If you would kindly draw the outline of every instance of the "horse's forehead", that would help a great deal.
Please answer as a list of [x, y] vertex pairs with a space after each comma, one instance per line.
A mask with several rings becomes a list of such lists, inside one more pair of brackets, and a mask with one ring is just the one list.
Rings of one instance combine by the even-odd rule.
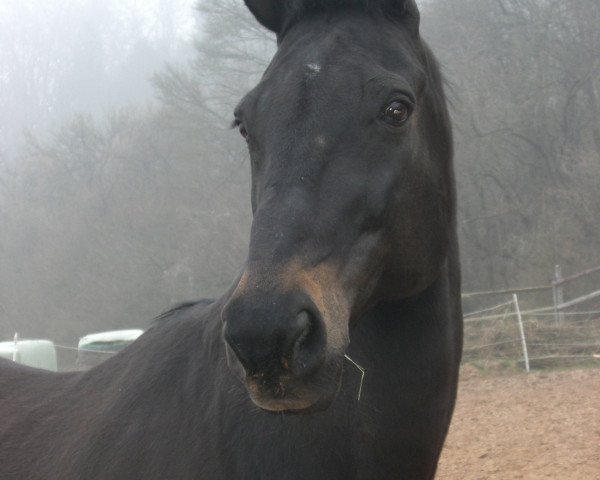
[[299, 38], [289, 44], [283, 43], [280, 47], [280, 55], [276, 56], [276, 64], [287, 65], [297, 65], [306, 66], [316, 74], [325, 66], [338, 67], [342, 68], [349, 65], [359, 65], [366, 61], [378, 50], [385, 48], [385, 44], [379, 47], [377, 35], [370, 36], [366, 35], [359, 36], [347, 28], [336, 28], [334, 29], [324, 29], [316, 33], [310, 31], [299, 33]]
[[[287, 95], [274, 95], [276, 99], [284, 98], [288, 99], [296, 94], [302, 96], [303, 100], [309, 103], [311, 99], [322, 101], [327, 98], [333, 98], [342, 93], [349, 94], [357, 92], [377, 68], [377, 64], [368, 55], [366, 49], [363, 53], [343, 43], [324, 45], [315, 44], [313, 49], [308, 46], [283, 57], [282, 61], [274, 63], [269, 73], [265, 77], [268, 81], [268, 88], [273, 91], [277, 90]], [[343, 93], [339, 88], [343, 84]]]
[[349, 47], [340, 43], [321, 44], [316, 42], [295, 48], [275, 59], [265, 76], [267, 78], [272, 78], [293, 84], [300, 79], [309, 80], [315, 80], [323, 77], [341, 75], [349, 70], [359, 72], [367, 67], [358, 54], [349, 55], [345, 50]]
[[339, 88], [339, 83], [343, 82], [346, 88], [363, 83], [379, 73], [387, 72], [405, 77], [408, 82], [417, 81], [422, 68], [411, 44], [398, 41], [397, 26], [392, 32], [389, 27], [377, 27], [367, 21], [363, 23], [349, 22], [330, 28], [325, 24], [322, 29], [296, 32], [292, 41], [282, 43], [272, 63], [265, 73], [265, 78], [274, 80], [276, 84], [283, 88], [292, 90], [306, 87], [311, 85], [323, 91]]

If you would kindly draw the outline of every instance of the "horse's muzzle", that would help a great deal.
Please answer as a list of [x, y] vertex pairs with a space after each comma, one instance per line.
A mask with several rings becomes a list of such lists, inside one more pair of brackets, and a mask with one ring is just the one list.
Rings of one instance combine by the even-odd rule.
[[298, 412], [310, 409], [316, 405], [329, 404], [337, 389], [338, 369], [327, 354], [327, 332], [319, 312], [308, 296], [298, 289], [278, 295], [256, 294], [244, 294], [232, 297], [222, 312], [224, 327], [223, 332], [227, 347], [229, 365], [243, 380], [250, 396], [256, 405], [265, 410], [276, 412]]

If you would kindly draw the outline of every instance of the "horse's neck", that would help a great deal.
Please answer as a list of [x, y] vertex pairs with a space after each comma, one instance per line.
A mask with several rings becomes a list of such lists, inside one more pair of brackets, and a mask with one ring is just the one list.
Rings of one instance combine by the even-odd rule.
[[[459, 273], [453, 269], [453, 262], [449, 262], [437, 280], [427, 289], [413, 298], [378, 304], [359, 320], [351, 335], [350, 358], [366, 369], [365, 378], [365, 395], [371, 387], [378, 400], [386, 404], [385, 398], [391, 400], [390, 407], [397, 409], [399, 397], [410, 403], [411, 391], [421, 396], [430, 387], [441, 384], [432, 378], [429, 382], [422, 378], [424, 374], [444, 375], [455, 376], [455, 366], [460, 355], [461, 343], [460, 301], [459, 288], [453, 284], [453, 276]], [[422, 385], [422, 392], [417, 388], [407, 391], [406, 385], [416, 384]]]
[[461, 346], [460, 298], [458, 285], [454, 286], [459, 271], [446, 268], [435, 283], [414, 298], [392, 302], [380, 303], [360, 319], [352, 333], [348, 356], [365, 369], [361, 398], [357, 399], [358, 371], [352, 372], [353, 366], [349, 364], [344, 376], [343, 394], [348, 402], [355, 405], [355, 445], [353, 454], [358, 458], [356, 478], [433, 478], [437, 458], [447, 430], [456, 393], [456, 383]]

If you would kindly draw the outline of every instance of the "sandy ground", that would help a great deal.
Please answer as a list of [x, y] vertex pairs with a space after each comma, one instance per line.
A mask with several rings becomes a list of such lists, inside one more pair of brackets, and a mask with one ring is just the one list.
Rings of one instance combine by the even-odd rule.
[[523, 374], [498, 377], [483, 376], [467, 367], [462, 376], [454, 418], [439, 467], [437, 480], [473, 480], [511, 479], [600, 480], [600, 369]]

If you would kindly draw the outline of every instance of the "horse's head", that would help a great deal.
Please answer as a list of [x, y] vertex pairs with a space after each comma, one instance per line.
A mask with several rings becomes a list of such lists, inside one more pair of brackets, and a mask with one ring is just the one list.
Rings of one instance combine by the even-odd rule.
[[259, 84], [241, 102], [235, 111], [235, 120], [248, 144], [251, 158], [253, 223], [247, 262], [242, 277], [222, 313], [230, 361], [241, 368], [251, 398], [259, 407], [271, 411], [311, 411], [328, 406], [337, 391], [351, 323], [374, 304], [414, 295], [429, 286], [437, 276], [445, 260], [454, 214], [454, 196], [451, 168], [451, 136], [441, 85], [433, 59], [419, 37], [419, 15], [413, 0], [246, 0], [247, 5], [261, 23], [277, 33], [279, 49]]

